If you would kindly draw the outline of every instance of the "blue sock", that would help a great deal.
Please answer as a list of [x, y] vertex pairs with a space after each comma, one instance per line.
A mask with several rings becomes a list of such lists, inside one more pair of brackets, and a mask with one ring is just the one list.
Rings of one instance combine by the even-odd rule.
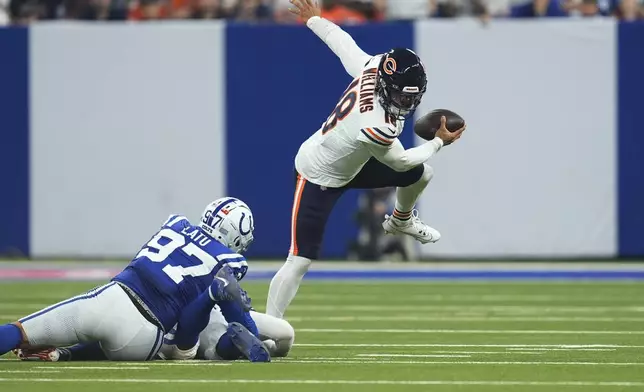
[[78, 344], [71, 347], [65, 348], [59, 348], [58, 350], [61, 356], [60, 360], [73, 361], [98, 361], [107, 360], [107, 357], [105, 355], [98, 342], [91, 342], [93, 343], [82, 344]]
[[15, 325], [11, 324], [8, 324], [0, 326], [0, 356], [5, 354], [13, 349], [18, 348], [22, 341], [22, 333], [19, 327]]
[[233, 343], [228, 333], [224, 333], [219, 340], [216, 347], [216, 352], [218, 356], [224, 360], [236, 360], [240, 358], [242, 354], [239, 350]]
[[254, 321], [250, 315], [250, 313], [243, 310], [237, 303], [231, 302], [222, 302], [218, 304], [224, 317], [228, 323], [237, 322], [241, 324], [245, 327], [252, 333], [256, 336], [258, 336], [258, 330]]
[[215, 303], [207, 290], [182, 310], [179, 318], [177, 330], [175, 335], [174, 342], [179, 349], [187, 350], [195, 346], [198, 340], [200, 334], [208, 325], [210, 318], [210, 314]]

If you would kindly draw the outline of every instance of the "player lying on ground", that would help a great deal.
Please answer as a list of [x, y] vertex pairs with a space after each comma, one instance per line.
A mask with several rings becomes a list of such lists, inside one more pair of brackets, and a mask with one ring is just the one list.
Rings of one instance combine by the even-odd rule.
[[[248, 266], [242, 254], [253, 241], [253, 216], [247, 205], [236, 198], [222, 198], [206, 206], [200, 224], [194, 227], [184, 216], [172, 215], [143, 247], [130, 264], [109, 283], [78, 296], [51, 306], [11, 324], [0, 326], [0, 355], [19, 347], [32, 350], [44, 347], [65, 347], [80, 343], [95, 343], [79, 347], [82, 353], [90, 359], [128, 360], [132, 361], [149, 360], [155, 357], [163, 342], [163, 335], [175, 325], [182, 327], [181, 312], [188, 306], [210, 306], [209, 312], [214, 305], [234, 302], [244, 310], [249, 310], [250, 306], [237, 282], [246, 274]], [[243, 327], [231, 332], [230, 341], [242, 353], [252, 353], [257, 356], [249, 359], [256, 361], [270, 361], [269, 353], [255, 336]], [[184, 325], [189, 326], [193, 321], [185, 320]]]
[[329, 117], [313, 135], [301, 145], [295, 159], [295, 192], [292, 215], [290, 251], [285, 264], [274, 277], [270, 285], [267, 303], [267, 314], [282, 318], [287, 307], [295, 296], [302, 279], [309, 268], [312, 260], [318, 258], [326, 222], [337, 200], [348, 189], [370, 189], [397, 186], [395, 208], [392, 214], [385, 216], [383, 227], [386, 233], [410, 235], [423, 244], [440, 240], [440, 232], [421, 222], [414, 207], [420, 195], [433, 177], [433, 169], [424, 163], [445, 145], [459, 139], [465, 127], [450, 134], [443, 122], [434, 139], [414, 148], [405, 149], [398, 139], [406, 120], [417, 108], [426, 89], [425, 67], [417, 55], [409, 49], [394, 49], [386, 53], [373, 56], [362, 51], [350, 36], [336, 25], [320, 16], [320, 8], [309, 0], [290, 0], [295, 7], [293, 11], [301, 17], [309, 28], [338, 56], [349, 75], [353, 78]]
[[[227, 302], [213, 308], [208, 312], [208, 305], [190, 305], [182, 312], [179, 324], [164, 336], [162, 347], [155, 359], [178, 360], [200, 359], [205, 360], [234, 360], [239, 358], [240, 354], [236, 346], [232, 343], [231, 336], [237, 333], [238, 326], [229, 320], [238, 320], [239, 323], [261, 339], [272, 357], [285, 357], [292, 347], [294, 340], [294, 330], [290, 324], [284, 320], [276, 318], [252, 310], [246, 315], [235, 303]], [[42, 350], [15, 350], [20, 360], [31, 361], [81, 361], [91, 360], [91, 348], [83, 349], [78, 345], [71, 348], [53, 348]], [[179, 328], [180, 324], [190, 328]], [[181, 320], [191, 320], [190, 324]], [[246, 358], [254, 356], [250, 354]], [[208, 325], [203, 328], [204, 323]]]

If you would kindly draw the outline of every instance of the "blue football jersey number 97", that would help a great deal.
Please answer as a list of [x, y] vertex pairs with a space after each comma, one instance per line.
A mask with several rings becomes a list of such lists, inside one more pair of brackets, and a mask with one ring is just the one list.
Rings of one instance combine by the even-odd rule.
[[[216, 258], [206, 252], [194, 243], [190, 242], [186, 245], [186, 240], [183, 235], [168, 228], [164, 228], [157, 233], [143, 248], [136, 256], [136, 258], [145, 257], [151, 261], [157, 263], [162, 263], [175, 251], [179, 249], [188, 256], [193, 256], [203, 264], [200, 264], [188, 267], [168, 265], [161, 270], [177, 284], [182, 282], [185, 276], [191, 276], [195, 277], [204, 276], [210, 274], [213, 270], [219, 264]], [[161, 242], [164, 238], [169, 241], [163, 244]], [[157, 251], [152, 253], [151, 249]]]

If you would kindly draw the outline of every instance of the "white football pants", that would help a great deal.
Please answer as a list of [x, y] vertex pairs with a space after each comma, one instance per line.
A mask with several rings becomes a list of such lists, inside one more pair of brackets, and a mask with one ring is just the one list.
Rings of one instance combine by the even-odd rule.
[[129, 297], [117, 283], [112, 282], [88, 292], [51, 306], [24, 318], [20, 322], [30, 345], [35, 346], [66, 347], [74, 344], [98, 341], [107, 358], [111, 360], [140, 361], [152, 359], [160, 348], [163, 340], [163, 331], [145, 318], [134, 305]]

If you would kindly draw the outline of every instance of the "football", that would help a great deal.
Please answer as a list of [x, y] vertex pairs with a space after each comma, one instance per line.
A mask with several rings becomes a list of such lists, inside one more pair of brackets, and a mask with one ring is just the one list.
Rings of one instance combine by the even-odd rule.
[[454, 112], [446, 109], [436, 109], [418, 119], [414, 125], [414, 132], [420, 137], [425, 140], [431, 140], [434, 138], [437, 131], [440, 127], [442, 115], [446, 117], [446, 126], [449, 131], [453, 132], [461, 128], [465, 125], [465, 121], [461, 116]]

